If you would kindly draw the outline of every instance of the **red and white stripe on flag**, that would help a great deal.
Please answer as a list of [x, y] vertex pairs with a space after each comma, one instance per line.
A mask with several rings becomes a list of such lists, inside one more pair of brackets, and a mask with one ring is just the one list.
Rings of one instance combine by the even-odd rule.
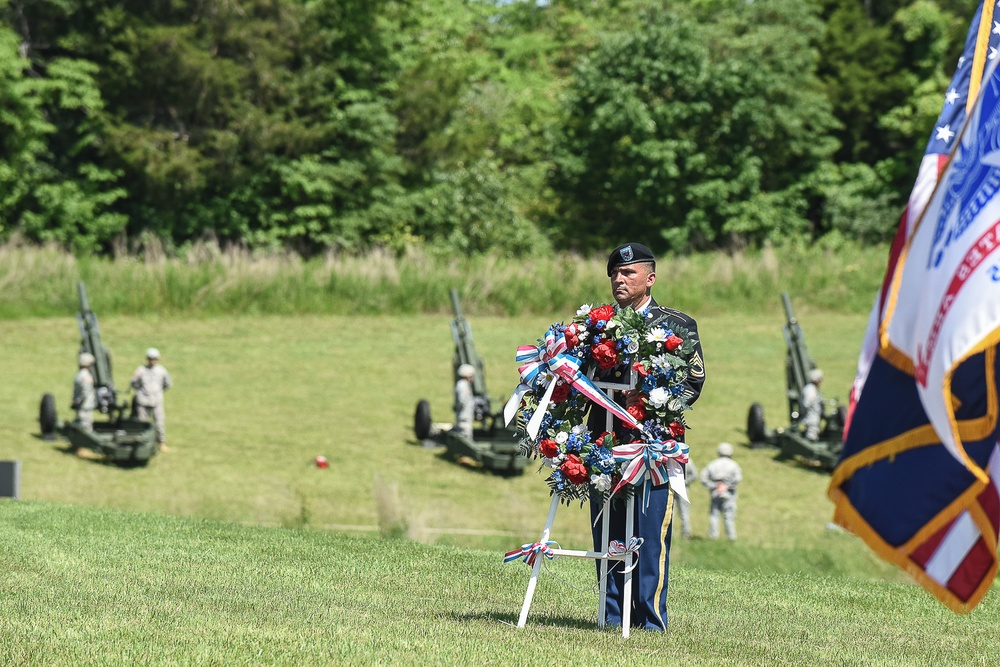
[[997, 481], [1000, 477], [1000, 448], [995, 448], [989, 462], [990, 483], [977, 497], [971, 506], [916, 547], [910, 554], [910, 559], [917, 568], [912, 572], [928, 588], [951, 606], [966, 609], [970, 606], [970, 600], [977, 601], [992, 584], [997, 571], [996, 547], [1000, 530], [1000, 498]]

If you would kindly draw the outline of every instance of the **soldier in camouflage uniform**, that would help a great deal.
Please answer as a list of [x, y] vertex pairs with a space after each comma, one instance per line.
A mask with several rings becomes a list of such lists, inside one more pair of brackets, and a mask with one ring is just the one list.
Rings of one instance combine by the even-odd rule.
[[93, 412], [97, 405], [97, 401], [93, 375], [90, 370], [95, 362], [94, 356], [85, 352], [80, 354], [78, 360], [79, 370], [74, 379], [74, 387], [71, 408], [76, 411], [76, 420], [82, 429], [89, 432], [93, 430], [94, 417]]
[[470, 441], [473, 436], [473, 425], [475, 405], [475, 400], [472, 381], [475, 376], [475, 367], [470, 364], [461, 364], [456, 373], [460, 376], [454, 388], [455, 400], [454, 409], [456, 416], [456, 423], [455, 428], [462, 432]]
[[132, 377], [131, 386], [136, 392], [135, 400], [138, 418], [147, 421], [153, 420], [157, 433], [157, 443], [165, 450], [165, 423], [164, 392], [172, 386], [171, 377], [164, 367], [159, 364], [160, 354], [156, 348], [151, 348], [146, 351], [147, 364], [137, 368]]
[[[675, 491], [674, 497], [674, 501], [681, 524], [682, 537], [685, 539], [691, 539], [692, 533], [690, 518], [690, 502], [684, 500], [678, 496]], [[689, 461], [685, 466], [685, 484], [688, 489], [692, 488], [699, 480], [697, 468], [689, 456]]]
[[729, 443], [723, 442], [718, 447], [718, 457], [712, 461], [701, 471], [701, 483], [709, 490], [711, 499], [708, 534], [708, 539], [717, 539], [719, 534], [719, 516], [723, 517], [727, 537], [731, 542], [736, 540], [736, 530], [735, 526], [737, 487], [742, 480], [742, 473], [740, 465], [731, 459], [735, 448]]
[[819, 439], [823, 414], [823, 399], [819, 388], [824, 378], [823, 371], [817, 367], [808, 372], [808, 382], [803, 389], [801, 404], [803, 415], [803, 424], [805, 428], [805, 437], [814, 442]]

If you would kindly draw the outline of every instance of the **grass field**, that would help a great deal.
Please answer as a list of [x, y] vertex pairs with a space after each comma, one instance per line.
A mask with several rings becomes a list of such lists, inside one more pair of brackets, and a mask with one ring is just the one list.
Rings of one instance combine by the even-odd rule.
[[[77, 458], [37, 436], [40, 395], [51, 391], [66, 419], [78, 337], [71, 313], [64, 317], [0, 320], [5, 350], [0, 360], [0, 458], [22, 461], [22, 503], [0, 502], [0, 552], [11, 573], [0, 587], [0, 660], [6, 664], [339, 664], [524, 664], [621, 659], [621, 636], [593, 631], [596, 606], [588, 564], [556, 562], [543, 582], [529, 630], [518, 632], [504, 623], [515, 620], [528, 574], [523, 564], [499, 565], [502, 552], [538, 538], [549, 505], [548, 488], [532, 463], [522, 477], [502, 478], [458, 465], [414, 441], [411, 418], [418, 398], [429, 399], [435, 419], [450, 420], [452, 347], [447, 315], [142, 317], [101, 317], [102, 334], [113, 354], [121, 387], [150, 344], [159, 347], [176, 384], [167, 396], [169, 449], [144, 468], [129, 470]], [[666, 638], [637, 635], [627, 646], [643, 662], [670, 664], [991, 664], [1000, 649], [993, 630], [1000, 618], [994, 592], [971, 616], [955, 616], [850, 536], [827, 527], [833, 508], [824, 495], [829, 476], [774, 459], [774, 450], [749, 450], [743, 432], [749, 403], [762, 402], [771, 426], [785, 422], [781, 315], [732, 312], [715, 305], [699, 318], [708, 372], [706, 390], [690, 416], [693, 461], [704, 466], [721, 440], [734, 442], [745, 478], [740, 497], [738, 544], [674, 540], [671, 576], [671, 632]], [[826, 394], [845, 399], [866, 318], [795, 304], [812, 354], [827, 373]], [[478, 350], [486, 360], [488, 386], [498, 402], [517, 382], [513, 350], [541, 334], [555, 316], [470, 317]], [[585, 509], [561, 507], [552, 537], [568, 548], [586, 548], [590, 533]], [[705, 535], [707, 492], [693, 488], [695, 533]], [[331, 460], [328, 470], [312, 465], [319, 453]]]
[[989, 596], [972, 616], [956, 616], [911, 584], [861, 583], [854, 579], [804, 573], [772, 574], [674, 567], [670, 583], [670, 631], [666, 634], [637, 632], [625, 641], [618, 632], [596, 630], [596, 596], [592, 590], [592, 564], [579, 561], [555, 561], [542, 576], [526, 629], [515, 629], [528, 569], [521, 563], [503, 565], [497, 553], [322, 531], [260, 527], [32, 502], [0, 504], [0, 553], [6, 568], [0, 580], [0, 662], [6, 665], [523, 665], [628, 663], [642, 665], [866, 665], [905, 666], [996, 664], [997, 599]]

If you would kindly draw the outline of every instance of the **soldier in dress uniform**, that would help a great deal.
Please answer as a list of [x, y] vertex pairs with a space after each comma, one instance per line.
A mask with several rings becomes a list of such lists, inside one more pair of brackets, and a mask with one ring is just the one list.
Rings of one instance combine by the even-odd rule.
[[79, 355], [78, 362], [79, 370], [74, 379], [74, 387], [71, 408], [76, 411], [76, 420], [82, 429], [89, 432], [93, 430], [94, 417], [93, 412], [97, 405], [96, 392], [94, 386], [94, 380], [91, 370], [96, 360], [92, 354], [85, 352]]
[[131, 386], [136, 392], [135, 400], [138, 418], [147, 421], [152, 420], [155, 425], [157, 435], [156, 440], [161, 449], [165, 451], [165, 423], [164, 392], [172, 386], [172, 380], [166, 369], [160, 363], [160, 352], [155, 348], [149, 348], [146, 352], [147, 363], [137, 368], [132, 377]]
[[[667, 483], [649, 489], [648, 502], [642, 489], [638, 488], [630, 502], [634, 503], [635, 534], [644, 540], [638, 552], [638, 565], [633, 574], [632, 606], [630, 620], [633, 627], [665, 632], [668, 624], [666, 606], [674, 496]], [[659, 305], [651, 296], [651, 289], [656, 281], [656, 268], [654, 255], [646, 246], [638, 243], [626, 243], [615, 248], [608, 258], [607, 269], [613, 296], [619, 308], [632, 308], [646, 317], [650, 324], [669, 328], [679, 325], [697, 337], [697, 325], [694, 319], [681, 311]], [[608, 579], [605, 624], [620, 627], [623, 622], [622, 604], [624, 587], [624, 574], [617, 567]], [[626, 500], [617, 497], [610, 504], [609, 513], [600, 516], [609, 523], [610, 539], [627, 543], [632, 536], [625, 535]], [[696, 401], [703, 387], [705, 374], [700, 340], [696, 346], [685, 397], [689, 405]], [[605, 430], [606, 410], [593, 408], [587, 425], [595, 437]], [[618, 368], [612, 371], [610, 377], [599, 375], [596, 379], [617, 382], [628, 381], [629, 369]], [[614, 427], [621, 441], [630, 442], [635, 433], [616, 420]], [[615, 395], [616, 402], [623, 405], [638, 399], [635, 392], [620, 392]], [[591, 498], [592, 522], [603, 507], [602, 498]], [[601, 527], [598, 521], [593, 528], [595, 551], [601, 550]]]

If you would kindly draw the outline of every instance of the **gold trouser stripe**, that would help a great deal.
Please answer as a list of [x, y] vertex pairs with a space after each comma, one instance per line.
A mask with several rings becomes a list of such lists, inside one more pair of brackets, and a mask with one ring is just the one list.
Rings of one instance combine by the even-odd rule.
[[662, 627], [666, 627], [660, 612], [659, 600], [665, 584], [665, 578], [666, 574], [664, 566], [668, 553], [668, 548], [666, 544], [666, 536], [671, 523], [674, 500], [674, 493], [669, 489], [667, 507], [661, 527], [660, 535], [659, 576], [654, 601], [654, 611]]

